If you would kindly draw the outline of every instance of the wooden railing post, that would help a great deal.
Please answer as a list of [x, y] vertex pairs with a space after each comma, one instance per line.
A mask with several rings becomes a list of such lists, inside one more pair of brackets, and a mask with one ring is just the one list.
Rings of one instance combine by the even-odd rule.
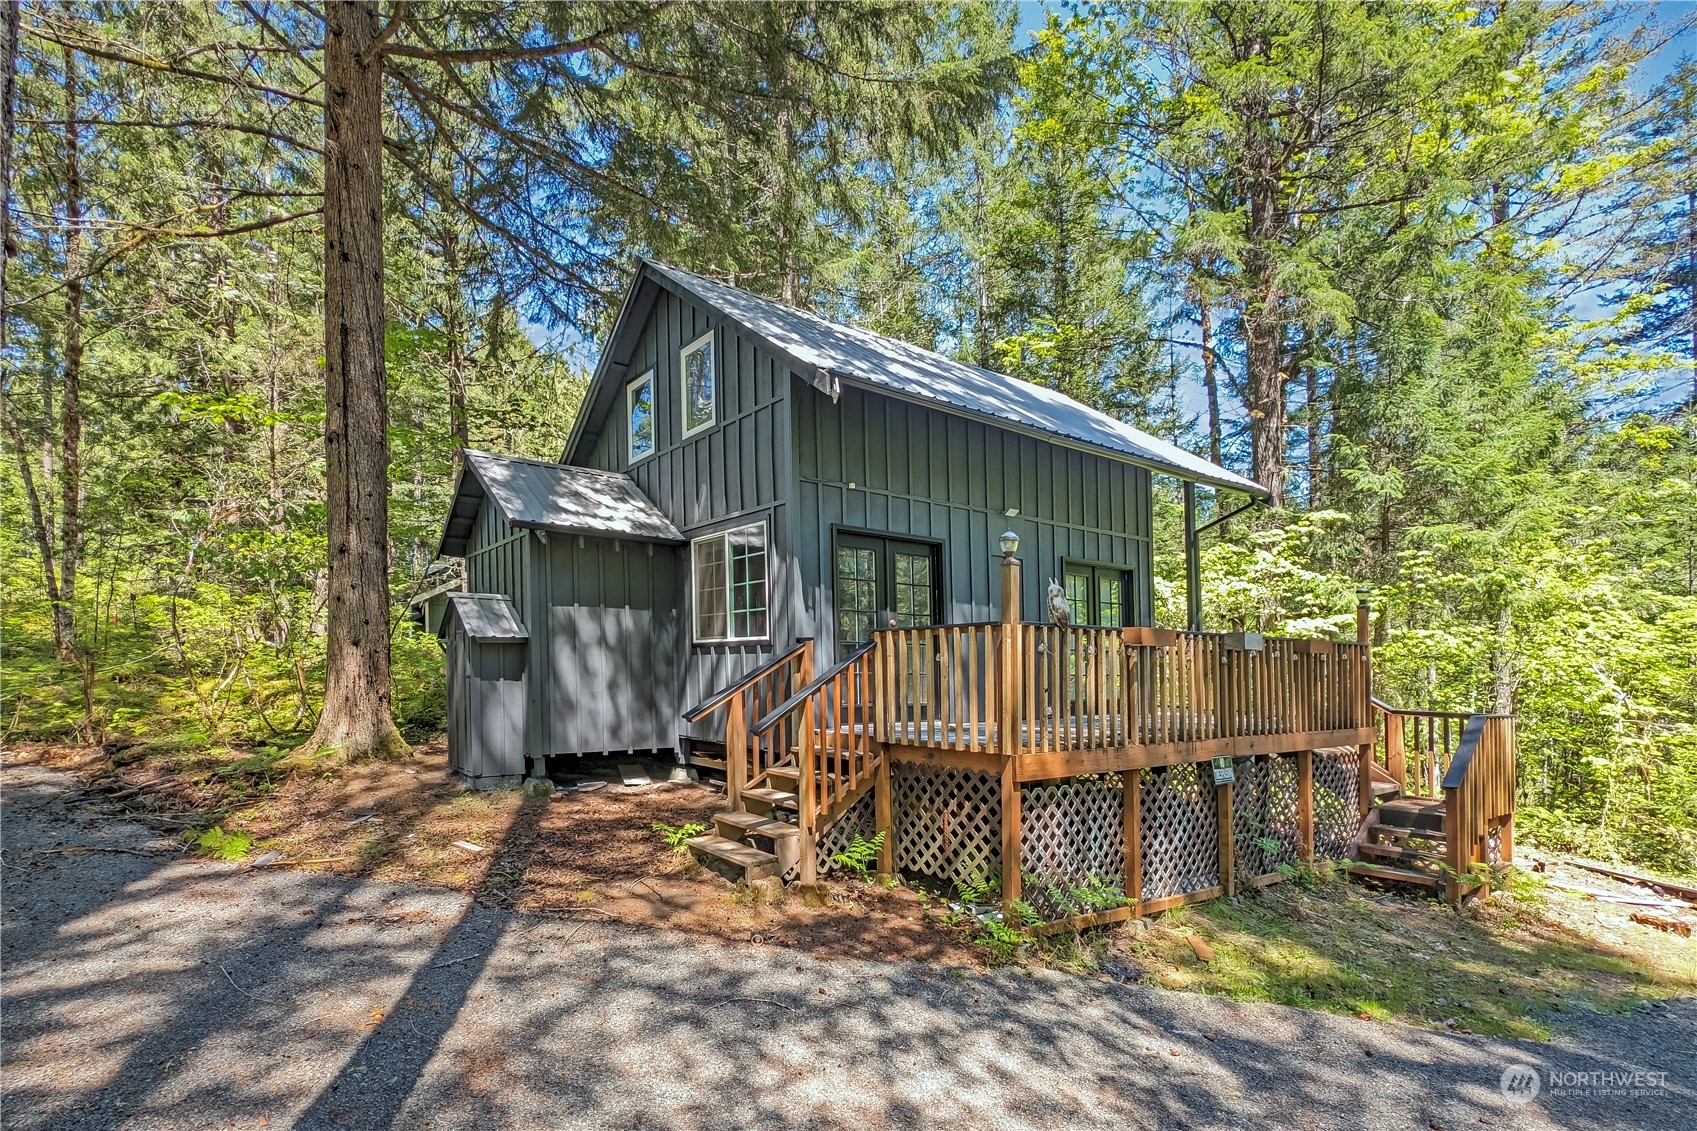
[[1382, 712], [1385, 723], [1386, 770], [1402, 790], [1411, 790], [1407, 777], [1406, 740], [1404, 717], [1400, 714], [1389, 712]]
[[1471, 868], [1470, 856], [1473, 848], [1473, 838], [1466, 832], [1470, 822], [1469, 815], [1464, 812], [1466, 789], [1447, 786], [1444, 790], [1445, 809], [1444, 820], [1446, 837], [1445, 846], [1445, 899], [1452, 906], [1459, 906], [1462, 893], [1462, 878]]
[[814, 802], [815, 784], [814, 772], [816, 731], [819, 721], [816, 715], [819, 696], [815, 695], [808, 698], [801, 711], [798, 768], [798, 796], [797, 801], [800, 849], [799, 878], [802, 883], [814, 883], [817, 879], [817, 850], [816, 835], [817, 821]]
[[749, 756], [744, 694], [739, 692], [729, 701], [725, 733], [727, 796], [729, 808], [734, 811], [741, 811], [741, 795], [746, 785], [747, 761]]
[[[1356, 703], [1352, 705], [1357, 719], [1364, 724], [1371, 719], [1370, 699], [1371, 693], [1370, 629], [1369, 588], [1362, 586], [1357, 589], [1358, 603], [1356, 611], [1356, 643], [1361, 646], [1361, 657], [1351, 656], [1351, 661], [1359, 665], [1356, 674], [1360, 685], [1354, 688]], [[1358, 749], [1358, 813], [1364, 819], [1372, 808], [1371, 776], [1373, 759], [1372, 743], [1364, 743]]]
[[1024, 674], [1020, 627], [1021, 608], [1021, 563], [1017, 557], [1018, 539], [1011, 531], [1002, 536], [1001, 594], [1000, 650], [998, 660], [998, 700], [996, 749], [1005, 755], [1017, 754], [1021, 745], [1019, 711]]

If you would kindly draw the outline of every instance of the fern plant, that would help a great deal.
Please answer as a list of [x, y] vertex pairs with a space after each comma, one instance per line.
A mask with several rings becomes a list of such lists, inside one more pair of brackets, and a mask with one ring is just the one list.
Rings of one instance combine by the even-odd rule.
[[885, 832], [879, 831], [869, 841], [857, 833], [844, 851], [831, 857], [832, 862], [844, 869], [853, 873], [862, 880], [866, 879], [868, 870], [876, 860], [885, 843]]
[[683, 853], [688, 851], [687, 842], [708, 830], [706, 825], [692, 822], [674, 826], [661, 822], [657, 822], [652, 825], [653, 830], [661, 834], [663, 840], [676, 853]]

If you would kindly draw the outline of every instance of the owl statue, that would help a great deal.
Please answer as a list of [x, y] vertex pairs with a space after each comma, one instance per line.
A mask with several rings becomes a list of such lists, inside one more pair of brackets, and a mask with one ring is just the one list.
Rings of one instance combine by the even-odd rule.
[[1050, 578], [1048, 589], [1048, 608], [1052, 623], [1059, 627], [1070, 627], [1072, 610], [1066, 598], [1064, 589], [1054, 578]]

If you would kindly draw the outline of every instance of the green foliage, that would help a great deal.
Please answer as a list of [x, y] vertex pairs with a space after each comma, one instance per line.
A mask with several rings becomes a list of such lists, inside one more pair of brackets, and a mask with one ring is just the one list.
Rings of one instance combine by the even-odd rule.
[[688, 852], [688, 841], [707, 832], [708, 825], [692, 822], [674, 826], [656, 821], [651, 827], [674, 852], [681, 854]]
[[998, 916], [979, 921], [979, 930], [973, 941], [990, 952], [992, 960], [997, 963], [1012, 962], [1031, 940], [1024, 929], [1007, 924]]
[[880, 831], [869, 840], [865, 839], [858, 832], [854, 835], [849, 846], [841, 853], [835, 854], [831, 858], [835, 864], [853, 873], [860, 879], [865, 879], [869, 869], [876, 861], [885, 844], [886, 834]]
[[252, 839], [242, 833], [226, 833], [221, 826], [214, 826], [199, 834], [194, 843], [196, 849], [200, 854], [214, 859], [232, 861], [246, 858], [252, 847]]

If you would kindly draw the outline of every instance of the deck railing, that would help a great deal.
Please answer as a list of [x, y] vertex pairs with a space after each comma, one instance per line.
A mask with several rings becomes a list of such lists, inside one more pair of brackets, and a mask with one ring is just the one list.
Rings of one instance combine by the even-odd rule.
[[742, 790], [776, 764], [788, 761], [794, 727], [786, 721], [785, 727], [760, 734], [751, 733], [750, 722], [762, 718], [813, 678], [814, 641], [802, 638], [789, 651], [737, 679], [684, 713], [683, 721], [694, 724], [721, 710], [725, 711], [724, 738], [728, 800], [733, 809], [738, 807]]
[[974, 752], [1051, 753], [1134, 746], [1172, 746], [1259, 737], [1337, 732], [1370, 727], [1367, 645], [1326, 641], [1264, 638], [1250, 634], [1193, 633], [1138, 628], [1119, 630], [985, 623], [881, 630], [872, 668], [873, 713], [879, 740], [902, 745]]
[[1492, 863], [1490, 838], [1494, 833], [1500, 840], [1496, 855], [1504, 863], [1512, 861], [1513, 818], [1516, 777], [1516, 748], [1515, 721], [1511, 715], [1471, 715], [1462, 732], [1456, 752], [1442, 782], [1445, 816], [1446, 887], [1450, 903], [1459, 902], [1461, 885], [1476, 865]]
[[1377, 698], [1370, 700], [1377, 716], [1378, 744], [1386, 773], [1408, 793], [1419, 796], [1438, 796], [1444, 778], [1456, 755], [1457, 748], [1469, 720], [1474, 717], [1471, 713], [1397, 708]]

